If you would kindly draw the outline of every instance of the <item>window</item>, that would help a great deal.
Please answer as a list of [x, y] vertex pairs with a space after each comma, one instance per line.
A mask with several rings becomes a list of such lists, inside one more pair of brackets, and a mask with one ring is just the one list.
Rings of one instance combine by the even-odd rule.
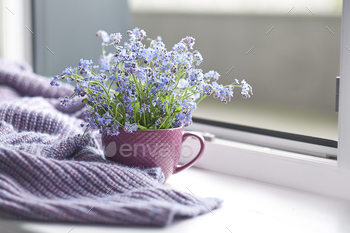
[[[297, 20], [301, 19], [294, 29], [299, 31], [298, 26], [303, 26], [305, 18], [322, 18], [327, 25], [322, 25], [328, 34], [324, 34], [321, 38], [328, 37], [343, 44], [335, 45], [332, 54], [324, 51], [320, 53], [316, 50], [310, 51], [323, 59], [332, 56], [333, 71], [327, 74], [328, 86], [326, 90], [333, 93], [327, 93], [332, 125], [329, 130], [333, 132], [331, 137], [329, 133], [323, 134], [316, 134], [291, 131], [294, 135], [300, 133], [312, 136], [311, 139], [324, 139], [325, 144], [339, 141], [337, 150], [334, 146], [322, 146], [323, 143], [303, 143], [305, 138], [301, 137], [298, 144], [296, 140], [288, 140], [278, 137], [262, 136], [253, 132], [245, 132], [240, 129], [236, 130], [206, 124], [195, 123], [192, 130], [209, 132], [221, 137], [207, 143], [205, 155], [196, 166], [211, 170], [222, 172], [261, 181], [350, 200], [350, 186], [348, 181], [350, 177], [350, 151], [349, 142], [350, 138], [350, 109], [347, 105], [350, 95], [348, 89], [350, 85], [350, 69], [347, 65], [350, 61], [350, 45], [346, 45], [350, 38], [350, 6], [345, 0], [343, 4], [339, 1], [308, 1], [294, 1], [300, 7], [291, 6], [285, 11], [280, 9], [289, 5], [283, 2], [283, 7], [276, 7], [277, 1], [269, 1], [270, 5], [274, 5], [272, 17], [285, 14], [289, 17]], [[211, 51], [215, 50], [215, 39], [223, 34], [216, 33], [213, 39], [208, 39], [213, 31], [208, 29], [207, 21], [203, 23], [204, 18], [209, 14], [213, 20], [219, 20], [220, 16], [214, 16], [208, 13], [207, 1], [192, 5], [187, 1], [183, 1], [181, 5], [198, 12], [196, 17], [190, 16], [184, 12], [179, 13], [179, 6], [172, 5], [172, 10], [166, 10], [163, 4], [156, 4], [156, 1], [148, 2], [147, 6], [140, 1], [134, 0], [130, 4], [132, 11], [134, 25], [144, 27], [150, 37], [161, 31], [166, 44], [176, 43], [183, 36], [192, 35], [198, 39], [212, 40], [205, 45], [212, 44]], [[338, 117], [334, 112], [335, 92], [335, 78], [339, 73], [339, 60], [341, 64], [340, 74], [341, 78], [340, 95], [339, 134], [337, 125]], [[256, 6], [255, 1], [236, 8], [232, 11], [244, 8], [245, 13], [254, 11], [254, 17], [263, 18], [255, 15], [267, 8], [263, 6]], [[277, 27], [273, 24], [269, 27], [262, 27], [258, 30], [263, 36], [252, 34], [251, 37], [264, 38], [265, 34], [277, 33]], [[247, 56], [259, 51], [257, 45], [252, 43], [243, 48], [237, 47], [237, 50]], [[245, 68], [239, 78], [244, 78], [244, 72], [249, 73], [261, 62], [268, 58], [261, 57], [252, 65]], [[180, 21], [179, 28], [172, 27], [169, 23], [175, 21], [175, 14], [179, 14]], [[213, 57], [203, 53], [204, 61], [212, 60], [222, 62], [222, 58]], [[308, 156], [311, 154], [323, 157], [338, 155], [337, 160]], [[238, 67], [225, 66], [223, 75], [229, 71], [236, 71]], [[206, 36], [196, 37], [195, 33], [200, 30], [206, 31]], [[316, 91], [320, 88], [319, 83], [310, 81], [316, 85], [308, 87]], [[256, 94], [253, 98], [259, 98], [257, 91], [261, 86], [252, 84]], [[220, 13], [220, 1], [215, 1], [215, 11]], [[225, 33], [229, 30], [235, 30], [235, 28], [225, 27], [219, 27]], [[312, 39], [314, 43], [320, 43], [321, 36]], [[191, 21], [197, 21], [199, 26], [194, 28]], [[146, 22], [154, 26], [153, 30], [147, 27]], [[198, 41], [197, 50], [203, 51]], [[225, 12], [224, 18], [233, 12]], [[190, 141], [191, 146], [196, 147], [195, 142]], [[312, 5], [316, 8], [306, 7], [307, 4]], [[242, 33], [236, 36], [242, 39]], [[187, 25], [192, 25], [186, 32]], [[296, 92], [301, 95], [307, 94], [302, 92]], [[173, 36], [166, 37], [167, 32]], [[224, 4], [225, 11], [229, 8]], [[251, 33], [251, 27], [246, 30]], [[268, 86], [272, 86], [271, 82], [266, 84]], [[200, 117], [206, 116], [201, 112]], [[327, 62], [326, 69], [330, 66]], [[328, 24], [333, 20], [334, 24]], [[261, 43], [261, 39], [255, 41]], [[292, 54], [296, 51], [288, 51]], [[219, 51], [224, 53], [225, 49]], [[342, 17], [340, 12], [342, 7]], [[290, 42], [294, 42], [292, 37]], [[325, 125], [320, 123], [320, 127]], [[183, 157], [183, 162], [187, 161]]]
[[[221, 74], [220, 81], [225, 84], [233, 83], [234, 79], [246, 79], [253, 87], [255, 95], [249, 100], [242, 99], [237, 89], [231, 102], [226, 105], [220, 103], [219, 99], [207, 98], [202, 101], [194, 116], [198, 122], [217, 125], [222, 122], [221, 126], [262, 134], [320, 145], [319, 149], [315, 151], [311, 148], [301, 151], [293, 146], [285, 146], [285, 142], [272, 147], [286, 150], [301, 152], [323, 157], [335, 157], [338, 137], [338, 115], [335, 111], [335, 77], [339, 76], [340, 48], [341, 1], [333, 0], [315, 1], [294, 1], [289, 3], [272, 0], [260, 1], [230, 1], [226, 0], [212, 1], [169, 1], [161, 3], [157, 0], [145, 1], [132, 0], [130, 4], [133, 18], [133, 26], [143, 27], [151, 38], [160, 34], [168, 48], [185, 36], [190, 35], [196, 38], [195, 48], [202, 53], [204, 60], [200, 67], [205, 71], [216, 70]], [[264, 141], [255, 140], [253, 144], [264, 145]], [[230, 139], [246, 142], [239, 136]], [[326, 153], [324, 147], [329, 147]]]

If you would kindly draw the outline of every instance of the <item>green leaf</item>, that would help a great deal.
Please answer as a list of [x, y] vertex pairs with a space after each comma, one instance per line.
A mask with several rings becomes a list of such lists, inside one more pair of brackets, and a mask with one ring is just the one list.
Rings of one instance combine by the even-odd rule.
[[101, 84], [97, 81], [89, 81], [89, 84], [92, 85], [99, 85]]
[[119, 93], [117, 96], [114, 92], [115, 99], [118, 100], [119, 100], [119, 99], [122, 94], [123, 93]]
[[175, 108], [174, 111], [174, 115], [175, 115], [182, 111], [182, 106], [179, 106]]
[[168, 116], [169, 114], [170, 116], [169, 107], [169, 103], [166, 103], [165, 108]]
[[118, 111], [117, 106], [112, 106], [112, 116], [115, 118], [117, 118], [117, 115]]
[[161, 101], [165, 101], [170, 100], [170, 96], [164, 95], [160, 97], [160, 99]]
[[81, 102], [88, 104], [88, 105], [93, 106], [91, 102], [87, 101], [89, 100], [85, 98], [85, 100], [84, 98]]
[[135, 122], [139, 122], [140, 118], [140, 114], [138, 112], [140, 108], [140, 104], [138, 101], [136, 104], [135, 102], [134, 109], [134, 120]]
[[141, 130], [147, 130], [148, 128], [139, 124], [137, 124], [138, 128]]

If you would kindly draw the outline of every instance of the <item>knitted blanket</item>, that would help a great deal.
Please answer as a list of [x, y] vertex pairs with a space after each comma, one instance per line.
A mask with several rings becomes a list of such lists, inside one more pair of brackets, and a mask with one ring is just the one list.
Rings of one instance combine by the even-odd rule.
[[146, 225], [165, 226], [169, 224], [176, 218], [193, 217], [207, 212], [220, 206], [221, 200], [214, 198], [202, 198], [186, 193], [167, 188], [161, 184], [164, 178], [160, 168], [144, 169], [130, 168], [105, 160], [100, 145], [99, 137], [95, 134], [87, 135], [84, 139], [84, 147], [77, 146], [81, 139], [79, 135], [83, 133], [79, 125], [82, 121], [82, 104], [71, 106], [67, 109], [61, 107], [58, 98], [72, 93], [73, 87], [62, 84], [59, 88], [50, 86], [49, 80], [34, 73], [28, 65], [6, 61], [0, 59], [0, 217], [22, 220], [87, 223], [130, 225]]

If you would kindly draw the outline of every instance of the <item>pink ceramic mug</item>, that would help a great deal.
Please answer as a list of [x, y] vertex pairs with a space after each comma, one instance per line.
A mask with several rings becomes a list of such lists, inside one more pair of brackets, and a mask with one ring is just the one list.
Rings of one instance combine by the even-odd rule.
[[[106, 158], [115, 162], [132, 167], [150, 168], [155, 167], [160, 167], [165, 175], [165, 182], [171, 174], [175, 174], [192, 166], [203, 154], [205, 146], [205, 141], [201, 135], [194, 133], [184, 132], [184, 127], [179, 127], [181, 128], [154, 130], [136, 131], [132, 133], [127, 133], [120, 129], [120, 134], [116, 136], [110, 136], [104, 131], [102, 135], [102, 142]], [[200, 149], [197, 155], [189, 162], [181, 166], [178, 166], [178, 162], [180, 158], [182, 146], [183, 142], [189, 137], [194, 137], [198, 139], [200, 143]]]

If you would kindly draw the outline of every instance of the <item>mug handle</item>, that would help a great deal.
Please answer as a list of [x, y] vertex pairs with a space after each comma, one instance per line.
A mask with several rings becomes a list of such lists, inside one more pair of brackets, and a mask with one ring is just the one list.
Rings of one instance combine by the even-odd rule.
[[189, 137], [194, 137], [198, 139], [200, 143], [200, 149], [197, 155], [189, 162], [188, 163], [181, 166], [177, 166], [173, 174], [175, 174], [180, 172], [190, 167], [203, 155], [205, 147], [205, 141], [202, 135], [196, 133], [184, 132], [184, 133], [182, 137], [182, 142], [183, 142]]

